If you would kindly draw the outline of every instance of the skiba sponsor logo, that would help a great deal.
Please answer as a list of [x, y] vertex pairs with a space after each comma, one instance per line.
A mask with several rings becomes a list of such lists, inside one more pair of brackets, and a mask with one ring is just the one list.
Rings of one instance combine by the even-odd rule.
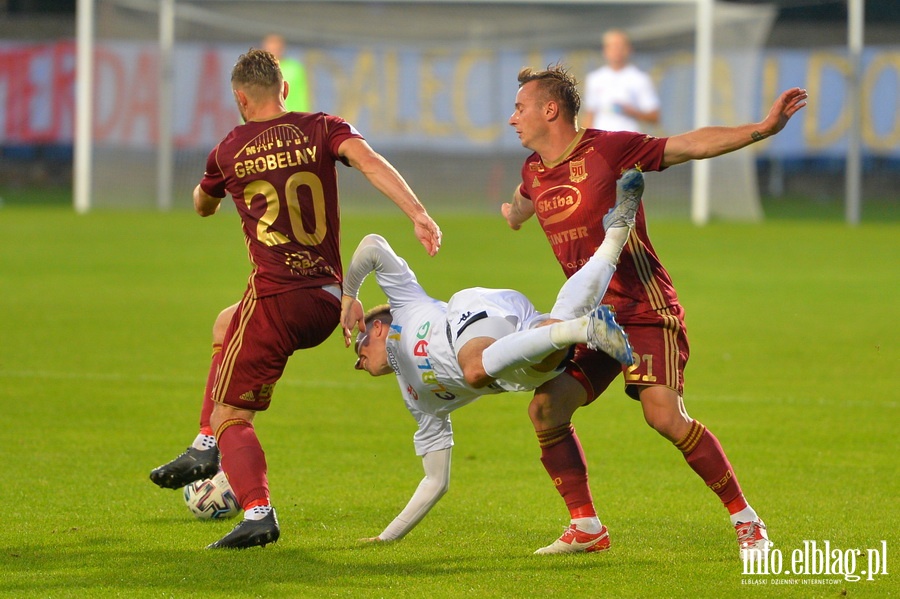
[[746, 577], [771, 577], [769, 578], [742, 578], [742, 584], [838, 584], [841, 579], [848, 582], [873, 581], [888, 576], [888, 550], [887, 541], [883, 540], [875, 547], [863, 549], [856, 548], [844, 549], [835, 546], [829, 541], [804, 540], [801, 546], [789, 552], [772, 547], [766, 550], [751, 549], [742, 553], [743, 570], [742, 574]]

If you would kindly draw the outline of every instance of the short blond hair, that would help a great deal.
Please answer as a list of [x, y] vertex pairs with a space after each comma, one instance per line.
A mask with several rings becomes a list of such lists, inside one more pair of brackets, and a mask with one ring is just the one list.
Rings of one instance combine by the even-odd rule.
[[278, 60], [272, 53], [264, 50], [251, 48], [247, 53], [241, 55], [232, 69], [231, 78], [231, 83], [235, 90], [239, 88], [259, 99], [267, 95], [278, 95], [281, 91], [283, 79]]
[[518, 75], [519, 88], [527, 83], [535, 81], [539, 91], [545, 101], [550, 100], [557, 102], [564, 117], [574, 123], [581, 106], [581, 100], [578, 88], [578, 82], [566, 66], [559, 63], [548, 66], [546, 70], [536, 70], [529, 67], [522, 68]]
[[390, 324], [392, 321], [392, 316], [390, 312], [390, 306], [387, 302], [370, 308], [364, 315], [364, 321], [367, 329], [369, 324], [375, 320], [380, 320], [385, 324]]

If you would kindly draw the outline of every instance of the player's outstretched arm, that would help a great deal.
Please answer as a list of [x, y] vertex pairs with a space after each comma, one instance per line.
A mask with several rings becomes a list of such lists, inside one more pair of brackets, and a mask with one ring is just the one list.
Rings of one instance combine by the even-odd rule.
[[409, 303], [430, 298], [418, 282], [414, 273], [404, 259], [397, 255], [387, 241], [378, 234], [367, 234], [359, 243], [344, 273], [341, 322], [344, 327], [345, 343], [349, 340], [355, 322], [359, 329], [362, 316], [362, 306], [353, 307], [353, 300], [358, 297], [361, 286], [370, 273], [374, 272], [378, 285], [386, 296], [391, 307], [401, 307]]
[[363, 542], [393, 541], [402, 538], [418, 524], [447, 491], [449, 486], [451, 455], [451, 448], [426, 453], [422, 459], [425, 476], [418, 486], [414, 494], [400, 514], [390, 523], [378, 537], [359, 539]]
[[667, 141], [663, 159], [663, 166], [670, 166], [693, 160], [715, 157], [737, 150], [776, 134], [782, 130], [793, 115], [806, 105], [808, 96], [805, 89], [792, 88], [782, 93], [774, 103], [766, 117], [758, 123], [751, 123], [735, 127], [706, 127], [682, 134], [670, 137]]
[[503, 203], [501, 206], [501, 212], [510, 228], [514, 230], [519, 230], [522, 224], [534, 214], [534, 204], [522, 196], [517, 186], [511, 203]]
[[426, 210], [402, 176], [386, 159], [376, 152], [363, 139], [353, 138], [342, 143], [339, 150], [340, 154], [346, 158], [352, 166], [362, 172], [373, 186], [395, 203], [413, 222], [416, 236], [431, 256], [435, 255], [441, 246], [442, 233], [438, 225], [428, 214]]

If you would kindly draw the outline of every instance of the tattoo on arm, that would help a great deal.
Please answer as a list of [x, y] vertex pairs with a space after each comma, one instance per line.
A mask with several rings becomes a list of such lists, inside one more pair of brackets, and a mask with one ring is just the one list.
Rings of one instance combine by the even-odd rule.
[[761, 135], [758, 131], [754, 131], [751, 133], [751, 137], [754, 142], [757, 142], [763, 140], [767, 136]]

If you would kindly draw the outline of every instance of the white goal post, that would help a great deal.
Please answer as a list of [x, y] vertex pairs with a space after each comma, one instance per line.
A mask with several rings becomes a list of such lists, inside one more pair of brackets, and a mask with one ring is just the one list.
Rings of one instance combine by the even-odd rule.
[[[228, 28], [228, 20], [243, 24], [256, 35], [267, 29], [285, 28], [287, 24], [279, 14], [305, 6], [324, 5], [321, 1], [309, 0], [253, 2], [188, 0], [77, 0], [77, 49], [78, 83], [76, 93], [74, 204], [77, 211], [86, 212], [94, 206], [94, 170], [98, 167], [92, 154], [93, 108], [96, 101], [93, 61], [96, 37], [97, 4], [106, 1], [142, 16], [145, 27], [149, 16], [155, 15], [158, 70], [155, 88], [158, 94], [156, 122], [159, 132], [153, 152], [155, 159], [156, 207], [162, 210], [171, 209], [175, 164], [173, 135], [175, 47], [179, 23], [199, 23]], [[588, 10], [603, 5], [618, 6], [617, 11], [633, 10], [638, 4], [656, 7], [679, 6], [691, 12], [691, 30], [686, 33], [693, 39], [692, 116], [690, 128], [713, 125], [714, 61], [724, 24], [748, 19], [764, 25], [755, 29], [757, 37], [765, 37], [774, 17], [774, 9], [769, 6], [737, 5], [717, 0], [571, 0], [564, 1], [498, 0], [477, 3], [470, 0], [385, 0], [375, 3], [365, 0], [343, 0], [332, 4], [367, 6], [372, 4], [402, 9], [407, 14], [429, 7], [454, 5], [476, 13], [484, 7], [501, 7], [510, 12], [526, 11], [540, 7], [552, 10], [556, 7]], [[724, 186], [732, 196], [735, 188], [745, 188], [749, 198], [730, 199], [737, 208], [720, 213], [713, 191], [716, 173], [726, 169], [714, 168], [717, 162], [729, 157], [691, 163], [689, 216], [696, 224], [704, 224], [712, 217], [758, 220], [762, 216], [755, 176], [755, 160], [752, 151], [743, 151], [739, 157], [731, 159], [741, 161], [740, 175], [732, 176]], [[628, 32], [643, 31], [649, 37], [657, 35], [679, 35], [671, 23], [646, 20], [627, 26]], [[591, 25], [595, 30], [595, 52], [599, 54], [599, 39], [605, 24], [598, 22]], [[278, 10], [247, 12], [264, 4]], [[222, 6], [235, 9], [232, 17], [219, 10]], [[664, 132], [670, 135], [687, 129]], [[579, 73], [578, 79], [583, 80], [585, 73]], [[757, 55], [761, 44], [756, 41]]]

